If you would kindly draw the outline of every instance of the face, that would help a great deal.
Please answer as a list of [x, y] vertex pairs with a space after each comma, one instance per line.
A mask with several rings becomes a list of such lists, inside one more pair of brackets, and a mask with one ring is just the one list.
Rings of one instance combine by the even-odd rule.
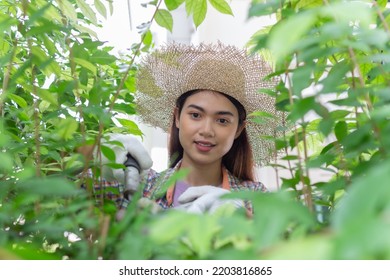
[[179, 130], [179, 139], [184, 151], [182, 164], [200, 164], [204, 165], [213, 164], [221, 164], [222, 158], [230, 149], [235, 139], [239, 136], [243, 127], [239, 125], [238, 111], [231, 101], [221, 94], [213, 91], [204, 90], [196, 93], [187, 98], [179, 115], [178, 111], [175, 112], [175, 122], [176, 126]]

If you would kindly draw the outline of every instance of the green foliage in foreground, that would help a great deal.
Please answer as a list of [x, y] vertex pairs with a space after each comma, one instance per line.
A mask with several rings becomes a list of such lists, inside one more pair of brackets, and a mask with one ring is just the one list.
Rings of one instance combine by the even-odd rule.
[[[74, 150], [86, 144], [97, 145], [104, 132], [113, 131], [141, 134], [137, 126], [121, 116], [135, 114], [133, 99], [137, 57], [154, 45], [149, 27], [152, 20], [171, 31], [173, 22], [169, 13], [183, 4], [198, 26], [203, 21], [208, 5], [227, 15], [233, 13], [225, 0], [176, 1], [164, 0], [167, 10], [160, 9], [161, 1], [152, 2], [157, 12], [141, 29], [139, 43], [131, 46], [128, 54], [118, 57], [112, 54], [112, 48], [96, 39], [93, 29], [99, 26], [98, 16], [106, 17], [111, 13], [111, 1], [94, 0], [94, 5], [87, 5], [84, 0], [55, 0], [19, 1], [1, 0], [0, 5], [0, 114], [0, 259], [263, 259], [390, 259], [390, 157], [389, 90], [390, 84], [389, 11], [386, 1], [365, 2], [359, 1], [253, 1], [248, 12], [249, 18], [275, 14], [277, 20], [275, 24], [256, 33], [248, 44], [251, 50], [266, 55], [275, 62], [275, 74], [281, 77], [280, 85], [266, 93], [276, 96], [278, 108], [286, 113], [289, 123], [283, 137], [274, 139], [277, 147], [285, 156], [272, 166], [282, 177], [278, 192], [262, 194], [242, 193], [231, 196], [253, 200], [255, 217], [248, 220], [242, 212], [226, 208], [213, 215], [193, 215], [171, 210], [155, 214], [147, 207], [142, 209], [131, 203], [124, 220], [115, 222], [113, 205], [107, 202], [96, 205], [94, 194], [89, 190], [80, 189], [80, 180], [73, 175], [84, 170], [88, 163]], [[319, 169], [328, 176], [320, 181], [311, 175]]]

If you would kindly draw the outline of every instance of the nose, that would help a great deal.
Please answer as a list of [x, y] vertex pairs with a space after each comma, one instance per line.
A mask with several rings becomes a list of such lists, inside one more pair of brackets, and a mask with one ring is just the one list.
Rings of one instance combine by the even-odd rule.
[[207, 138], [214, 137], [215, 133], [214, 134], [213, 120], [206, 118], [201, 123], [201, 125], [199, 129], [199, 134], [203, 137]]

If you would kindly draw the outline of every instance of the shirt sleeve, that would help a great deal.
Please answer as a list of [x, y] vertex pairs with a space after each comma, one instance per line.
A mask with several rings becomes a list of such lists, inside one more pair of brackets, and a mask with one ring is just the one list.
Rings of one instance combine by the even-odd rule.
[[115, 180], [109, 181], [103, 178], [95, 177], [93, 176], [93, 172], [89, 169], [88, 171], [78, 176], [81, 181], [81, 188], [84, 189], [91, 194], [97, 205], [100, 206], [104, 203], [104, 204], [109, 203], [113, 204], [118, 209], [126, 207], [130, 203], [124, 196], [124, 192], [125, 186], [118, 181]]

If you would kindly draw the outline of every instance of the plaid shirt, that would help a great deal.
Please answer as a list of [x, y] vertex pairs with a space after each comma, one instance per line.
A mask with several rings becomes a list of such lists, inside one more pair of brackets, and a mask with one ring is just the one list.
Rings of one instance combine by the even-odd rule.
[[[170, 168], [160, 173], [152, 169], [150, 169], [144, 177], [141, 184], [143, 187], [143, 197], [153, 200], [164, 209], [172, 207], [174, 187], [173, 175], [179, 170], [181, 162], [179, 162], [174, 168]], [[128, 207], [129, 200], [124, 197], [123, 193], [125, 188], [124, 185], [116, 181], [112, 181], [100, 180], [94, 184], [93, 190], [98, 200], [102, 198], [102, 194], [107, 199], [114, 201], [116, 205], [119, 209]], [[229, 190], [233, 192], [247, 190], [254, 191], [267, 192], [267, 190], [261, 182], [245, 181], [239, 179], [231, 174], [227, 169], [223, 167], [223, 173], [222, 188]], [[247, 201], [245, 205], [248, 212], [252, 213], [253, 211], [251, 203]]]

